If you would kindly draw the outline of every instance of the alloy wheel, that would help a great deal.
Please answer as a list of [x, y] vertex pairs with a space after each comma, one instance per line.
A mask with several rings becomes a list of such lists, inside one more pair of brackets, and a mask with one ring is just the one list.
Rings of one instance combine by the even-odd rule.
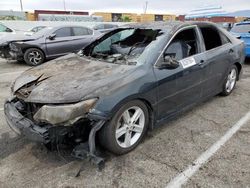
[[232, 68], [228, 75], [226, 85], [226, 90], [229, 94], [231, 92], [235, 85], [237, 77], [237, 73], [234, 67], [233, 70]]
[[28, 58], [31, 63], [35, 65], [40, 64], [40, 63], [42, 60], [42, 56], [39, 52], [34, 50], [35, 51], [31, 51], [28, 55]]
[[145, 124], [145, 115], [143, 111], [140, 107], [136, 106], [134, 106], [127, 109], [125, 110], [119, 118], [117, 123], [115, 136], [116, 140], [120, 147], [124, 148], [128, 148], [134, 145], [140, 138], [143, 132]]

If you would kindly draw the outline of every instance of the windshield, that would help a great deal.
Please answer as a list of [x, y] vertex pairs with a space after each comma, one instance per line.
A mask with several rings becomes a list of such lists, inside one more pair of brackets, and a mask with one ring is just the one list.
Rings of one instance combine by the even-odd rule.
[[34, 38], [38, 38], [42, 37], [46, 34], [50, 32], [53, 28], [54, 27], [46, 27], [36, 32], [32, 35]]
[[243, 24], [238, 24], [234, 26], [231, 30], [231, 32], [238, 33], [249, 33], [250, 31], [250, 23], [245, 23]]
[[149, 55], [144, 53], [146, 51], [150, 48], [154, 48], [155, 45], [161, 41], [160, 38], [163, 33], [160, 29], [155, 30], [151, 29], [141, 29], [127, 28], [125, 29], [118, 29], [110, 34], [105, 35], [100, 39], [96, 43], [96, 45], [90, 45], [89, 49], [84, 50], [83, 55], [100, 60], [104, 60], [104, 61], [112, 63], [121, 64], [135, 65], [139, 63], [143, 63], [143, 59], [145, 59], [145, 55]]

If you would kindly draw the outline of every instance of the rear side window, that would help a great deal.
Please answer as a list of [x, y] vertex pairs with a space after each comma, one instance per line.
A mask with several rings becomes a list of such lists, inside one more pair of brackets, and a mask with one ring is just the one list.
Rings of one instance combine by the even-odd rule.
[[89, 32], [87, 28], [81, 27], [73, 27], [73, 32], [74, 36], [80, 36], [89, 35]]
[[222, 44], [224, 44], [231, 43], [230, 39], [223, 33], [221, 31], [220, 33]]
[[222, 41], [219, 33], [218, 30], [212, 27], [201, 27], [200, 29], [203, 36], [205, 46], [206, 50], [210, 50], [214, 48], [218, 47], [222, 45]]
[[63, 27], [65, 28], [61, 28], [56, 31], [55, 30], [56, 37], [67, 37], [71, 36], [71, 28], [69, 27]]
[[249, 33], [250, 31], [250, 23], [243, 23], [245, 24], [241, 23], [243, 24], [236, 24], [231, 30], [231, 32], [238, 33]]
[[109, 24], [105, 24], [104, 27], [106, 29], [110, 29], [115, 27], [115, 25]]

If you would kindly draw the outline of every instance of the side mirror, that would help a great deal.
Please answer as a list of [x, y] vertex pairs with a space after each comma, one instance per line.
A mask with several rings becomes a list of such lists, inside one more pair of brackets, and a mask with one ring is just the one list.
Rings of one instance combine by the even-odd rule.
[[168, 54], [164, 54], [163, 57], [163, 61], [160, 63], [159, 68], [162, 69], [175, 69], [179, 67], [179, 63], [176, 59], [172, 58], [174, 57]]
[[239, 35], [235, 37], [238, 39], [241, 39], [241, 36]]
[[56, 36], [56, 34], [52, 34], [48, 37], [50, 40], [54, 40]]

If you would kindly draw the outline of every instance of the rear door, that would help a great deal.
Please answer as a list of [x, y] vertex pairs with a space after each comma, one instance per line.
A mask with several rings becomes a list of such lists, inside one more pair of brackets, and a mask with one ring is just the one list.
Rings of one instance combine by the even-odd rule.
[[87, 45], [94, 39], [93, 34], [93, 30], [90, 29], [85, 27], [72, 27], [72, 32], [74, 37], [72, 38], [71, 42], [73, 50], [73, 52], [77, 52], [81, 49], [85, 47]]
[[72, 39], [74, 38], [73, 36], [71, 27], [62, 27], [53, 32], [52, 36], [54, 33], [55, 35], [55, 37], [50, 39], [49, 37], [46, 38], [46, 42], [47, 52], [48, 56], [52, 57], [53, 56], [59, 56], [67, 54], [73, 51], [74, 49], [74, 47], [72, 45]]
[[204, 26], [200, 26], [199, 28], [201, 32], [203, 40], [204, 48], [204, 65], [203, 65], [205, 69], [204, 76], [205, 78], [202, 93], [202, 95], [205, 99], [205, 97], [212, 96], [216, 94], [221, 91], [224, 81], [225, 75], [228, 69], [233, 62], [234, 50], [232, 45], [229, 39], [219, 30], [214, 26], [206, 25]]

